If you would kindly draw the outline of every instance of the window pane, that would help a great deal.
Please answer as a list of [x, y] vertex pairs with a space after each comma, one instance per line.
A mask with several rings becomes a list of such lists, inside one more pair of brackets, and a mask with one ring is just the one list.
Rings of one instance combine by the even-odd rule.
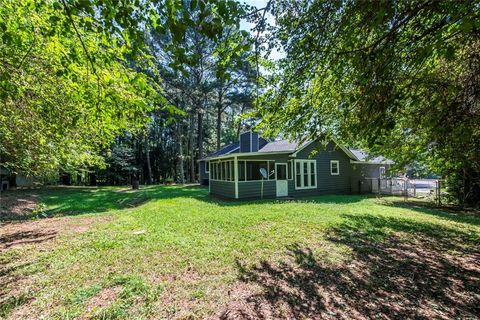
[[227, 161], [226, 164], [226, 179], [227, 181], [230, 180], [230, 161]]
[[339, 173], [338, 162], [339, 161], [332, 161], [331, 164], [331, 174], [337, 174]]
[[315, 186], [315, 178], [316, 180], [315, 175], [316, 177], [315, 168], [315, 163], [313, 162], [310, 163], [310, 168], [311, 186]]
[[279, 180], [286, 180], [287, 178], [287, 166], [282, 164], [276, 166], [276, 179]]
[[239, 161], [238, 164], [238, 173], [239, 181], [244, 181], [245, 179], [245, 162], [243, 161]]
[[295, 162], [296, 168], [296, 185], [297, 187], [301, 187], [301, 169], [300, 162]]
[[303, 162], [303, 171], [304, 177], [303, 186], [305, 187], [309, 186], [308, 181], [308, 164], [307, 162]]
[[291, 161], [288, 161], [287, 166], [288, 166], [287, 171], [288, 179], [292, 179], [292, 165]]
[[266, 170], [268, 173], [268, 166], [266, 161], [246, 161], [247, 173], [247, 181], [258, 180], [262, 180], [262, 176], [260, 173], [260, 169], [262, 168]]

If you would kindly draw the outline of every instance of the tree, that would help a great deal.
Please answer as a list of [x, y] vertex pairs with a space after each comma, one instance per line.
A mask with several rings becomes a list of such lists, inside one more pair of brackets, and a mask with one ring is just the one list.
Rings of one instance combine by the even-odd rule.
[[333, 136], [348, 144], [358, 144], [374, 153], [381, 153], [397, 161], [397, 168], [401, 168], [415, 160], [423, 162], [447, 178], [457, 202], [472, 205], [480, 203], [480, 113], [478, 88], [479, 84], [479, 50], [480, 4], [476, 1], [327, 1], [314, 0], [301, 2], [279, 1], [272, 2], [272, 13], [276, 18], [275, 39], [287, 55], [280, 63], [281, 73], [272, 74], [272, 86], [265, 94], [256, 115], [262, 118], [261, 126], [271, 135], [283, 130], [293, 137], [303, 138], [318, 137], [329, 138]]
[[[87, 167], [105, 165], [103, 153], [111, 144], [116, 136], [126, 132], [140, 132], [148, 121], [150, 112], [156, 108], [167, 108], [168, 104], [162, 94], [162, 82], [151, 78], [151, 74], [142, 71], [149, 68], [151, 61], [145, 47], [145, 34], [151, 29], [170, 36], [170, 48], [183, 41], [187, 29], [196, 26], [200, 35], [216, 40], [224, 25], [238, 24], [238, 17], [243, 11], [236, 1], [193, 0], [189, 1], [143, 1], [131, 0], [121, 1], [87, 0], [83, 1], [47, 0], [27, 1], [2, 1], [0, 9], [0, 100], [2, 107], [0, 113], [0, 155], [2, 166], [31, 175], [38, 175], [59, 170], [72, 171]], [[176, 69], [184, 61], [185, 53], [181, 49], [170, 51], [176, 63], [171, 68]], [[201, 14], [194, 20], [190, 14], [194, 7]], [[174, 115], [164, 113], [168, 118]]]

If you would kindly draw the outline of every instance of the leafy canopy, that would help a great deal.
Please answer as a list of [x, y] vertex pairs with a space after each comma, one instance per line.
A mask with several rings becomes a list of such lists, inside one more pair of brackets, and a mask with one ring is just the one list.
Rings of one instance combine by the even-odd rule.
[[[150, 28], [172, 35], [172, 45], [183, 39], [187, 27], [197, 23], [200, 32], [214, 40], [225, 25], [238, 24], [238, 16], [242, 11], [235, 1], [218, 2], [209, 0], [189, 1], [148, 1], [128, 0], [124, 1], [86, 0], [79, 1], [53, 0], [2, 1], [0, 8], [0, 98], [2, 106], [0, 113], [0, 154], [2, 166], [28, 174], [54, 172], [60, 168], [67, 171], [83, 166], [102, 165], [105, 161], [100, 155], [101, 151], [110, 145], [117, 133], [141, 129], [148, 120], [147, 113], [154, 108], [167, 106], [161, 84], [138, 70], [154, 69], [150, 57], [144, 49], [146, 30]], [[176, 62], [173, 67], [180, 65], [185, 55], [180, 48], [173, 53]], [[200, 19], [193, 20], [188, 13], [191, 8], [198, 8]]]
[[424, 161], [435, 171], [447, 176], [458, 175], [458, 170], [463, 170], [463, 195], [475, 193], [480, 195], [480, 144], [480, 128], [479, 86], [480, 4], [476, 1], [327, 1], [315, 0], [311, 1], [272, 1], [272, 12], [276, 18], [275, 39], [287, 55], [280, 63], [281, 73], [274, 74], [271, 89], [266, 92], [258, 109], [258, 115], [262, 120], [261, 125], [272, 135], [284, 130], [292, 137], [336, 137], [349, 145], [358, 144], [375, 153], [381, 153], [397, 161], [398, 168], [415, 160]]

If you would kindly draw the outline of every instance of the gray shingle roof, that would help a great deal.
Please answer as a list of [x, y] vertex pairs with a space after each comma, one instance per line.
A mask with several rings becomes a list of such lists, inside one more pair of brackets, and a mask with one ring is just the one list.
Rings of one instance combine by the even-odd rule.
[[[309, 141], [307, 141], [302, 144], [298, 141], [280, 140], [275, 141], [270, 141], [265, 144], [260, 148], [258, 152], [261, 153], [289, 152], [294, 152], [309, 143]], [[373, 157], [369, 156], [365, 151], [357, 149], [349, 148], [348, 149], [358, 161], [373, 163], [393, 164], [394, 162], [381, 156]], [[221, 156], [226, 154], [239, 152], [239, 142], [236, 142], [225, 146], [218, 150], [207, 155], [208, 158]]]
[[230, 153], [236, 149], [239, 148], [239, 142], [237, 142], [224, 146], [216, 151], [212, 152], [207, 155], [207, 157], [214, 157], [227, 154]]
[[391, 160], [387, 159], [382, 156], [373, 157], [368, 155], [369, 154], [362, 150], [349, 148], [350, 152], [352, 152], [355, 157], [360, 161], [375, 163], [380, 163], [391, 164], [395, 163]]
[[269, 142], [262, 147], [258, 152], [284, 152], [289, 151], [294, 152], [299, 147], [299, 143], [295, 141], [291, 142], [288, 140], [279, 140], [277, 141], [273, 141]]

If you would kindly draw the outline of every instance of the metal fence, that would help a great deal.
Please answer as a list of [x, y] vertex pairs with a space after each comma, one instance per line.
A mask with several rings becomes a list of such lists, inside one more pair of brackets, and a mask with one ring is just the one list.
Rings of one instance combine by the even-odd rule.
[[402, 196], [406, 199], [410, 197], [411, 198], [423, 199], [427, 201], [431, 201], [441, 205], [442, 199], [446, 197], [446, 191], [442, 190], [444, 181], [439, 179], [418, 179], [396, 178], [381, 179], [375, 178], [371, 178], [369, 182], [371, 186], [371, 192], [377, 194]]

